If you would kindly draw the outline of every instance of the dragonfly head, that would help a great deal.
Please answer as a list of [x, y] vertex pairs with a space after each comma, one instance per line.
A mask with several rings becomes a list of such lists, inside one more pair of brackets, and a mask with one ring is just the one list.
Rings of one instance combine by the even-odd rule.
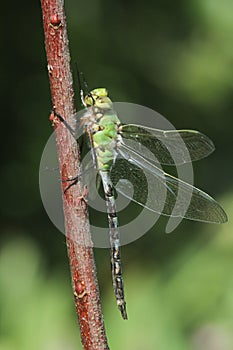
[[84, 102], [86, 107], [95, 106], [96, 106], [102, 109], [110, 109], [112, 105], [112, 102], [108, 96], [108, 92], [106, 88], [97, 88], [93, 90], [88, 94], [84, 97]]

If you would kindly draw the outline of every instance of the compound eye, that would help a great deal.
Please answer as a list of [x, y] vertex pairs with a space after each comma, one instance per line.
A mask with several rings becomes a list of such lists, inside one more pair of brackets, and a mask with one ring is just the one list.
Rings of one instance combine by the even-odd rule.
[[88, 94], [87, 96], [86, 94], [85, 101], [86, 105], [91, 106], [93, 106], [95, 104], [95, 100], [93, 96], [91, 95], [93, 94]]

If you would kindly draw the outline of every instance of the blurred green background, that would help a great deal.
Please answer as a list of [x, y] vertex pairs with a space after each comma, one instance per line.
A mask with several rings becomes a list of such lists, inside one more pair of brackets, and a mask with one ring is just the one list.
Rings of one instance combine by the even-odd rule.
[[[102, 86], [107, 87], [113, 100], [138, 103], [153, 108], [165, 116], [178, 128], [190, 128], [199, 130], [208, 135], [215, 143], [216, 151], [208, 158], [194, 164], [195, 184], [214, 196], [224, 207], [229, 217], [229, 223], [221, 226], [184, 221], [170, 236], [164, 234], [167, 219], [161, 218], [152, 230], [137, 241], [122, 248], [126, 293], [129, 321], [123, 322], [115, 304], [111, 281], [108, 250], [99, 249], [95, 251], [106, 329], [111, 349], [142, 350], [229, 350], [233, 348], [233, 233], [232, 227], [233, 191], [232, 133], [233, 87], [233, 2], [229, 0], [152, 1], [92, 0], [88, 2], [71, 0], [66, 2], [66, 8], [72, 59], [78, 61], [91, 88]], [[45, 213], [40, 198], [38, 182], [38, 170], [41, 154], [48, 138], [52, 131], [48, 118], [51, 105], [44, 47], [40, 3], [26, 0], [9, 6], [7, 2], [2, 3], [1, 34], [1, 84], [2, 144], [1, 181], [0, 292], [0, 350], [37, 350], [81, 349], [74, 308], [64, 236], [55, 229]]]

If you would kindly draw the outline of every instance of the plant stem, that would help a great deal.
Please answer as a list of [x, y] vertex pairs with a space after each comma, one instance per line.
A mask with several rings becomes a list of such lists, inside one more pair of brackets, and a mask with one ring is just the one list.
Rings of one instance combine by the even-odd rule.
[[[80, 183], [73, 186], [64, 194], [64, 190], [67, 185], [64, 181], [62, 184], [64, 217], [65, 217], [66, 238], [72, 281], [76, 310], [78, 317], [83, 348], [88, 350], [101, 349], [109, 349], [107, 342], [101, 308], [99, 289], [96, 276], [96, 271], [92, 246], [88, 217], [87, 204], [82, 198], [82, 192]], [[70, 55], [69, 51], [67, 31], [63, 0], [41, 0], [44, 28], [46, 52], [47, 56], [49, 77], [53, 108], [58, 113], [66, 120], [70, 116], [75, 114], [73, 82], [70, 64]], [[55, 130], [60, 171], [62, 179], [73, 178], [78, 174], [80, 161], [78, 146], [76, 141], [67, 128], [61, 123]], [[74, 118], [71, 124], [76, 124]]]

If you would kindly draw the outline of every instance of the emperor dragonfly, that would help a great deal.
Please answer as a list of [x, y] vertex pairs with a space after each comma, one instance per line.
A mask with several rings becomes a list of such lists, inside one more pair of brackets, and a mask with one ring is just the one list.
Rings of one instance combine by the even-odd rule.
[[[116, 206], [114, 185], [122, 175], [125, 166], [128, 162], [144, 172], [147, 178], [154, 186], [152, 193], [146, 193], [148, 197], [145, 205], [145, 184], [137, 174], [132, 177], [134, 184], [134, 195], [130, 192], [127, 183], [123, 183], [116, 189], [120, 193], [141, 205], [159, 214], [212, 223], [223, 223], [227, 221], [227, 215], [218, 203], [206, 193], [179, 179], [166, 173], [154, 164], [149, 153], [156, 155], [161, 164], [176, 165], [203, 158], [210, 154], [215, 149], [212, 141], [202, 133], [192, 130], [170, 130], [166, 131], [133, 124], [122, 124], [113, 108], [112, 103], [105, 88], [98, 88], [91, 91], [84, 97], [81, 89], [81, 97], [85, 110], [81, 123], [89, 137], [94, 165], [102, 181], [106, 204], [109, 226], [113, 286], [118, 306], [122, 315], [123, 319], [127, 319], [126, 304], [124, 296], [124, 289], [120, 251], [120, 237]], [[188, 158], [182, 147], [176, 149], [180, 137], [184, 141], [185, 147], [188, 151]], [[175, 162], [166, 145], [167, 143], [176, 150], [176, 158]], [[181, 195], [180, 203], [174, 212], [178, 190]], [[126, 140], [136, 141], [138, 146], [132, 148]], [[166, 195], [161, 206], [160, 194], [165, 191]], [[151, 152], [145, 154], [145, 148]]]

